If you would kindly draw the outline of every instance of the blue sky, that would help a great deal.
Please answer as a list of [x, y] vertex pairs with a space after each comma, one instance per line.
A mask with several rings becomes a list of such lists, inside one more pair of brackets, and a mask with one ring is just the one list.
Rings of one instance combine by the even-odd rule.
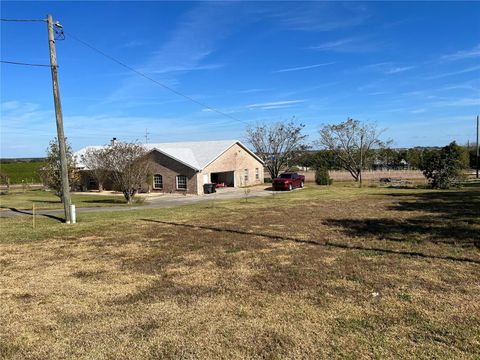
[[[1, 18], [43, 19], [48, 12], [62, 24], [67, 34], [65, 41], [57, 41], [60, 86], [66, 134], [75, 150], [87, 145], [107, 143], [114, 136], [125, 141], [144, 141], [147, 128], [150, 142], [156, 142], [244, 138], [245, 123], [270, 122], [294, 118], [305, 124], [310, 141], [316, 140], [319, 126], [324, 123], [337, 123], [349, 117], [378, 123], [397, 146], [443, 145], [453, 140], [463, 143], [475, 137], [475, 117], [480, 109], [480, 3], [468, 2], [208, 2], [1, 2]], [[44, 156], [48, 142], [56, 135], [50, 69], [1, 64], [1, 157]], [[1, 60], [49, 64], [46, 24], [42, 23], [1, 23]], [[76, 36], [172, 88], [244, 122], [237, 122], [188, 101], [128, 71], [69, 37], [68, 32]]]

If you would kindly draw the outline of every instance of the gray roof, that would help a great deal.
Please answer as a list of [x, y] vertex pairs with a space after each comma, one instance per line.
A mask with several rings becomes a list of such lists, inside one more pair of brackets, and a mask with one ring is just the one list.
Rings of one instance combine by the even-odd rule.
[[[224, 152], [232, 146], [237, 143], [249, 152], [254, 157], [261, 162], [264, 162], [238, 140], [219, 140], [217, 141], [178, 142], [164, 143], [152, 143], [144, 145], [147, 150], [152, 151], [156, 150], [194, 169], [201, 170], [217, 158]], [[80, 168], [85, 168], [81, 161], [81, 156], [89, 149], [99, 149], [105, 146], [89, 146], [78, 151], [74, 154], [77, 160], [77, 166]]]
[[96, 150], [104, 148], [106, 146], [88, 146], [81, 149], [73, 154], [77, 168], [84, 169], [86, 169], [85, 163], [84, 165], [82, 161], [82, 156], [85, 155], [86, 152], [91, 149], [94, 150]]

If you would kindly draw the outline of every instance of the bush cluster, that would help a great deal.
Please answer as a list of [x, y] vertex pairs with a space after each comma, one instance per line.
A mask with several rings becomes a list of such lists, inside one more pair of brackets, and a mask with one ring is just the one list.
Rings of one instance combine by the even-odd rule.
[[330, 185], [333, 183], [333, 179], [330, 178], [329, 174], [328, 169], [324, 167], [319, 167], [321, 168], [317, 168], [315, 174], [315, 180], [316, 184], [321, 185]]
[[466, 149], [453, 142], [439, 150], [433, 150], [425, 153], [421, 169], [424, 175], [428, 180], [432, 188], [447, 189], [458, 184], [464, 177], [463, 170], [468, 167], [468, 154]]

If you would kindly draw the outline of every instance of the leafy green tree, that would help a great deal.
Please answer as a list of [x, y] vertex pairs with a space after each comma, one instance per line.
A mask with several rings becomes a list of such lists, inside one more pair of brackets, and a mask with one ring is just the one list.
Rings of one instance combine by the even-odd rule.
[[329, 170], [337, 170], [342, 168], [341, 165], [337, 159], [334, 151], [330, 150], [322, 149], [316, 153], [314, 160], [314, 166], [316, 169], [321, 168], [325, 168]]
[[[378, 161], [382, 167], [386, 167], [390, 169], [397, 169], [403, 167], [402, 160], [406, 160], [406, 150], [401, 150], [393, 149], [389, 147], [381, 148], [375, 151], [375, 156]], [[373, 168], [378, 167], [378, 164], [373, 164]]]
[[337, 169], [341, 168], [336, 160], [334, 151], [328, 150], [320, 150], [318, 151], [308, 151], [300, 152], [296, 157], [294, 161], [297, 165], [304, 167], [315, 168], [315, 169], [319, 168], [324, 167], [328, 169]]
[[436, 149], [424, 150], [423, 159], [421, 166], [424, 175], [428, 180], [430, 184], [433, 188], [448, 189], [464, 177], [463, 170], [468, 167], [468, 153], [465, 148], [457, 145], [455, 141], [437, 151]]
[[[44, 186], [53, 190], [55, 194], [63, 200], [60, 153], [57, 138], [54, 138], [50, 143], [47, 149], [47, 157], [45, 166], [39, 170], [39, 174]], [[65, 138], [66, 144], [66, 153], [68, 177], [70, 187], [74, 187], [78, 182], [79, 178], [79, 174], [76, 168], [74, 155], [71, 146]]]
[[416, 169], [420, 169], [422, 165], [422, 161], [424, 152], [425, 150], [421, 148], [411, 148], [407, 150], [405, 155], [405, 159], [410, 166], [412, 168]]
[[315, 157], [316, 153], [311, 151], [301, 151], [296, 154], [295, 154], [294, 158], [292, 162], [293, 163], [304, 168], [309, 168], [314, 166], [315, 162]]

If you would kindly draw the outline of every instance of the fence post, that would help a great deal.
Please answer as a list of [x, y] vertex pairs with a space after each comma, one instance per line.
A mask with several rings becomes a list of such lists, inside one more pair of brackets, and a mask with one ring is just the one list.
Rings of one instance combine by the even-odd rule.
[[76, 209], [74, 204], [71, 204], [70, 207], [71, 224], [75, 224], [76, 222]]

